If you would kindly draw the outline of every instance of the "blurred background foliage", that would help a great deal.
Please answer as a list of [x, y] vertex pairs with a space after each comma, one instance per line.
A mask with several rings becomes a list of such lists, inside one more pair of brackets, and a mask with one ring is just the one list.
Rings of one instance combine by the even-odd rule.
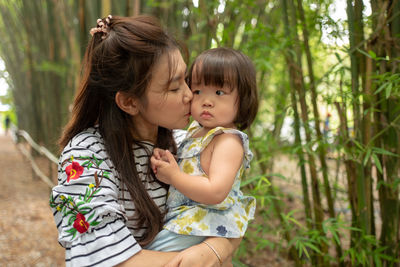
[[252, 59], [256, 67], [261, 105], [256, 122], [248, 132], [255, 157], [251, 169], [243, 183], [243, 190], [257, 197], [258, 205], [257, 217], [252, 223], [236, 255], [235, 265], [265, 266], [276, 255], [294, 266], [398, 266], [400, 257], [399, 153], [400, 149], [400, 1], [396, 0], [312, 0], [178, 0], [174, 1], [136, 0], [0, 0], [0, 84], [8, 84], [8, 92], [0, 97], [1, 102], [11, 107], [6, 113], [11, 114], [14, 124], [30, 133], [33, 138], [57, 154], [56, 142], [69, 115], [70, 106], [80, 77], [80, 63], [89, 37], [89, 29], [95, 26], [97, 18], [110, 14], [126, 16], [148, 13], [159, 18], [164, 26], [188, 46], [188, 64], [202, 51], [211, 47], [224, 46], [240, 49]]

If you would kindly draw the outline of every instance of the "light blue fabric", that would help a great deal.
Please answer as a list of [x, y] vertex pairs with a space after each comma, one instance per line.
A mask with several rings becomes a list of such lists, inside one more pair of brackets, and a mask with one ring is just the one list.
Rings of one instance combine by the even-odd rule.
[[145, 249], [159, 251], [180, 251], [190, 247], [198, 244], [205, 240], [206, 237], [202, 236], [198, 236], [180, 235], [165, 229], [158, 233], [158, 234], [155, 238], [152, 243], [145, 247]]

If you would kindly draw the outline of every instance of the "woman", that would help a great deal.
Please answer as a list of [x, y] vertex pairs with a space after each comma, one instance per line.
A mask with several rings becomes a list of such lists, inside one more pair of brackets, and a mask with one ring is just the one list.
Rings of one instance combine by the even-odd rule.
[[177, 43], [165, 33], [154, 18], [142, 16], [130, 18], [109, 16], [105, 19], [99, 20], [96, 28], [91, 30], [93, 37], [90, 41], [84, 59], [84, 69], [82, 82], [75, 100], [72, 116], [60, 140], [60, 145], [63, 150], [60, 156], [58, 186], [53, 188], [50, 201], [59, 233], [59, 242], [66, 250], [66, 266], [84, 266], [88, 265], [109, 266], [115, 265], [128, 266], [161, 266], [169, 263], [169, 266], [218, 266], [223, 264], [230, 265], [229, 260], [240, 239], [208, 238], [206, 242], [192, 247], [179, 253], [156, 252], [142, 249], [144, 245], [148, 244], [162, 228], [165, 209], [167, 186], [157, 181], [151, 171], [149, 159], [154, 146], [166, 149], [177, 150], [170, 129], [185, 127], [189, 121], [190, 103], [193, 96], [185, 81], [186, 66], [179, 51]]

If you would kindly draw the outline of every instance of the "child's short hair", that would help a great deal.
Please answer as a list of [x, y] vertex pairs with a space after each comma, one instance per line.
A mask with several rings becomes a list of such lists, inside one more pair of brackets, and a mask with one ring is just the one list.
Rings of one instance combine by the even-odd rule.
[[234, 122], [238, 129], [243, 130], [249, 127], [255, 118], [258, 110], [258, 98], [255, 67], [250, 59], [241, 52], [230, 48], [224, 48], [220, 48], [210, 49], [203, 52], [195, 59], [189, 70], [187, 82], [189, 87], [194, 83], [202, 83], [205, 85], [212, 85], [220, 87], [227, 86], [233, 89], [237, 88], [238, 92], [238, 108], [237, 115]]

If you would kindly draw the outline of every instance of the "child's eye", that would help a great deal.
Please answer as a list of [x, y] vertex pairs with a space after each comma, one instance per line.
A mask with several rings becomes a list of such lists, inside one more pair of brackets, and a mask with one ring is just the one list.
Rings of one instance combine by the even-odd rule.
[[191, 93], [199, 95], [201, 92], [200, 90], [193, 90], [193, 92]]
[[225, 94], [226, 93], [221, 90], [217, 90], [216, 93], [216, 94], [220, 96]]

